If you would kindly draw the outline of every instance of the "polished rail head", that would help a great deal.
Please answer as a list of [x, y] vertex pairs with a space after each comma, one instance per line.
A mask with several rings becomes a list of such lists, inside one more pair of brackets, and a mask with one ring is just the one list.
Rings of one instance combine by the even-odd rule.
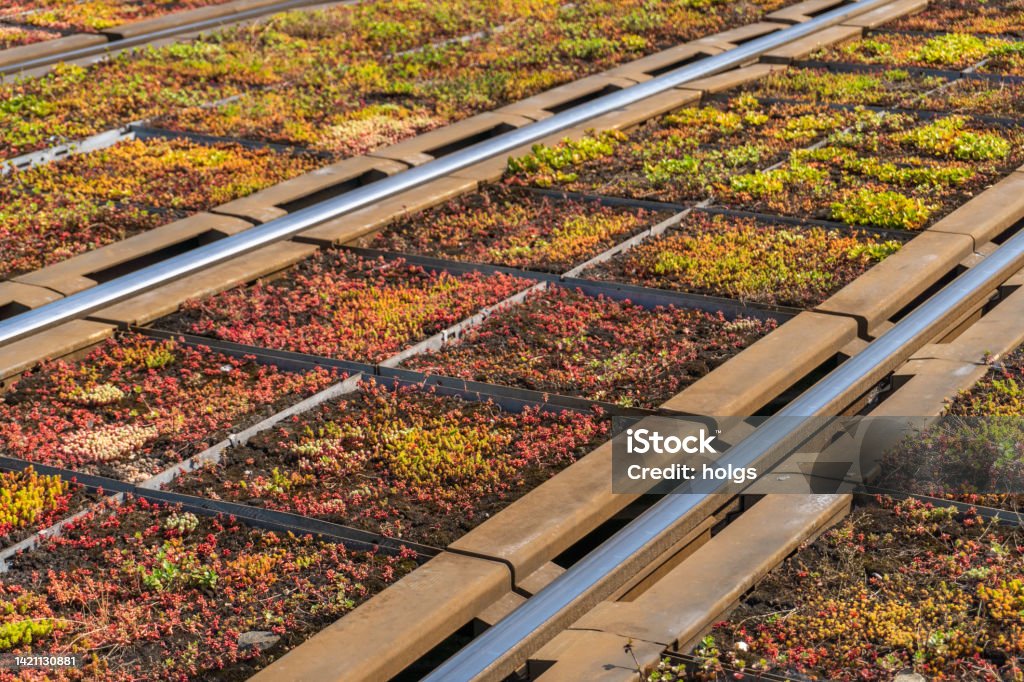
[[[985, 296], [1024, 265], [1024, 232], [1019, 233], [953, 281], [860, 352], [834, 370], [725, 453], [721, 466], [770, 468], [808, 435], [811, 428], [820, 428], [821, 420], [812, 417], [827, 416], [853, 388], [855, 394], [867, 383], [876, 381], [879, 368], [892, 368], [930, 340], [954, 317], [962, 304]], [[618, 566], [647, 547], [710, 494], [736, 492], [735, 487], [725, 482], [698, 493], [667, 495], [526, 602], [424, 678], [428, 682], [468, 681], [482, 676], [495, 677], [512, 671], [508, 656], [518, 643], [562, 614]]]
[[601, 97], [506, 133], [336, 197], [171, 258], [0, 322], [0, 346], [90, 313], [161, 285], [200, 271], [215, 264], [287, 238], [318, 224], [377, 203], [397, 194], [487, 160], [696, 79], [712, 75], [746, 63], [775, 48], [885, 4], [891, 0], [862, 0], [822, 14], [807, 22], [791, 26], [644, 82]]

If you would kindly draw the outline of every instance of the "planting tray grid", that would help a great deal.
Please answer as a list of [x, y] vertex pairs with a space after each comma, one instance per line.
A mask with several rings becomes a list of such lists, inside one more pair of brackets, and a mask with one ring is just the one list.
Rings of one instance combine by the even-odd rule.
[[[65, 481], [76, 482], [91, 491], [102, 491], [123, 500], [125, 495], [173, 506], [179, 506], [184, 510], [208, 516], [230, 516], [241, 520], [245, 525], [288, 534], [307, 535], [342, 543], [347, 547], [370, 551], [379, 550], [389, 554], [396, 554], [407, 548], [415, 552], [423, 560], [437, 555], [442, 550], [427, 545], [399, 540], [361, 530], [300, 515], [220, 500], [215, 500], [179, 493], [142, 487], [106, 477], [83, 474], [74, 470], [58, 468], [0, 455], [0, 470], [19, 471], [31, 468], [42, 474], [58, 476]], [[0, 553], [0, 562], [25, 549], [26, 540]], [[41, 535], [52, 536], [55, 531], [52, 527], [34, 535], [29, 541], [37, 540]], [[103, 505], [103, 501], [88, 506], [84, 511], [91, 511]]]
[[[796, 308], [739, 302], [733, 299], [683, 293], [572, 276], [584, 266], [579, 266], [562, 275], [536, 272], [515, 268], [403, 254], [382, 250], [341, 247], [366, 259], [402, 260], [429, 270], [458, 274], [470, 272], [501, 273], [536, 281], [536, 285], [461, 322], [375, 365], [342, 361], [223, 342], [208, 337], [190, 336], [191, 342], [214, 346], [226, 350], [232, 347], [241, 354], [261, 353], [275, 363], [300, 362], [305, 366], [320, 365], [381, 376], [399, 376], [411, 381], [493, 392], [497, 389], [492, 385], [449, 377], [423, 375], [417, 372], [391, 369], [401, 361], [417, 353], [441, 348], [444, 344], [484, 321], [494, 311], [519, 302], [526, 295], [544, 288], [555, 287], [581, 290], [587, 297], [605, 296], [612, 300], [628, 299], [647, 308], [666, 305], [712, 312], [725, 312], [729, 317], [748, 315], [761, 319], [785, 320], [801, 311]], [[681, 216], [694, 209], [709, 213], [761, 218], [777, 224], [800, 225], [800, 219], [756, 214], [713, 207], [699, 206], [695, 208], [685, 208], [662, 223], [660, 230], [651, 228], [627, 241], [637, 242], [671, 227]], [[846, 232], [870, 233], [904, 241], [911, 237], [906, 233], [889, 230], [851, 228], [843, 224], [815, 221], [811, 225], [832, 228]], [[597, 201], [639, 208], [675, 209], [679, 207], [655, 202], [638, 202], [610, 197], [596, 197]], [[564, 199], [567, 193], [547, 190], [529, 191], [557, 200]], [[621, 242], [584, 265], [621, 251], [624, 246]], [[144, 333], [181, 337], [181, 333], [144, 330]], [[542, 394], [523, 390], [516, 395], [530, 399]], [[573, 399], [553, 395], [550, 400], [559, 402]], [[578, 195], [583, 200], [596, 199], [589, 195]]]
[[[258, 360], [294, 370], [323, 366], [357, 374], [352, 378], [363, 377], [385, 382], [401, 382], [431, 387], [445, 394], [478, 399], [497, 399], [504, 409], [518, 409], [527, 404], [538, 404], [537, 397], [542, 396], [544, 409], [585, 409], [598, 403], [565, 396], [549, 395], [445, 377], [433, 377], [406, 370], [391, 369], [383, 365], [373, 366], [305, 355], [212, 341], [199, 337], [191, 337], [185, 342], [200, 345], [209, 345], [218, 350], [241, 356], [256, 356]], [[137, 486], [101, 477], [91, 477], [94, 486], [123, 493], [150, 490], [170, 480], [192, 464], [215, 460], [226, 445], [239, 442], [239, 437], [265, 427], [277, 419], [273, 417], [207, 451], [173, 466], [162, 474]], [[647, 305], [659, 305], [669, 302], [690, 307], [697, 303], [703, 308], [719, 309], [723, 307], [707, 301], [707, 297], [697, 297], [633, 288], [626, 294], [631, 299], [646, 298]], [[520, 273], [517, 269], [456, 263], [435, 259], [411, 258], [409, 262], [461, 272], [480, 271]], [[573, 283], [589, 289], [588, 293], [621, 297], [620, 288], [581, 280]], [[556, 275], [525, 273], [541, 285], [566, 286]], [[646, 410], [621, 408], [611, 405], [603, 405], [611, 415], [634, 416], [651, 413]], [[210, 506], [195, 498], [157, 498], [152, 498], [185, 503], [209, 510]], [[141, 329], [141, 333], [157, 338], [185, 338], [178, 334]], [[287, 525], [292, 519], [261, 517], [256, 522]], [[363, 255], [396, 258], [395, 254], [354, 249]], [[746, 308], [729, 301], [722, 301], [735, 312], [749, 312]], [[777, 320], [781, 311], [764, 309], [759, 312]], [[72, 471], [54, 469], [65, 476], [75, 476], [84, 481], [85, 477]], [[228, 511], [234, 508], [214, 505], [212, 511]], [[353, 380], [348, 380], [349, 390], [354, 386]], [[17, 467], [18, 460], [9, 461]]]
[[[708, 190], [703, 201], [682, 203], [663, 200], [640, 199], [604, 194], [585, 189], [581, 190], [539, 187], [526, 180], [524, 189], [548, 197], [560, 197], [578, 200], [596, 200], [609, 205], [629, 206], [654, 210], [661, 208], [673, 209], [685, 212], [692, 209], [714, 210], [718, 196]], [[880, 236], [905, 233], [910, 237], [902, 237], [901, 242], [911, 238], [918, 231], [880, 228], [870, 225], [853, 225], [805, 216], [791, 216], [813, 225], [867, 231]], [[761, 173], [775, 170], [784, 166], [794, 151], [819, 149], [827, 144], [827, 136], [819, 132], [809, 144], [776, 154], [779, 159], [770, 165], [754, 164], [748, 173]], [[723, 104], [744, 88], [745, 84], [723, 93], [715, 94], [699, 103], [689, 106], [702, 108], [712, 103]], [[995, 121], [990, 117], [969, 116], [970, 120], [995, 122], [1012, 127], [1019, 127], [1021, 122], [1014, 120], [1003, 120]], [[760, 211], [748, 211], [734, 205], [729, 209], [736, 215], [750, 213], [754, 217], [770, 218], [771, 214]], [[958, 76], [954, 75], [943, 84], [924, 92], [921, 96], [927, 96], [950, 86]], [[808, 103], [808, 99], [783, 100], [776, 98], [767, 98], [761, 102], [762, 106], [776, 102]], [[819, 103], [826, 109], [840, 111], [852, 110], [856, 107], [826, 103]], [[935, 118], [942, 114], [915, 111], [908, 112], [924, 120]], [[702, 143], [694, 147], [697, 152], [718, 149], [718, 143], [710, 145]], [[735, 177], [741, 170], [727, 172], [725, 178]], [[656, 233], [649, 232], [636, 238], [637, 242]], [[654, 117], [646, 123], [651, 127], [661, 117]], [[634, 137], [641, 129], [637, 129], [629, 134], [632, 139], [643, 139]], [[851, 132], [852, 125], [844, 128], [843, 132]], [[601, 255], [594, 259], [600, 263]], [[874, 108], [879, 112], [886, 108]], [[778, 217], [790, 217], [777, 213]]]
[[[621, 286], [614, 284], [615, 279], [601, 278], [587, 278], [586, 271], [625, 253], [634, 247], [677, 228], [686, 216], [694, 212], [755, 220], [762, 223], [800, 229], [820, 228], [849, 236], [872, 236], [905, 244], [915, 236], [913, 232], [867, 226], [852, 226], [844, 223], [716, 207], [713, 198], [694, 204], [683, 204], [618, 197], [584, 192], [526, 186], [515, 189], [527, 196], [539, 196], [555, 202], [594, 202], [599, 205], [652, 211], [659, 215], [672, 214], [667, 218], [656, 224], [640, 228], [603, 251], [561, 273], [560, 281], [584, 289], [590, 284], [601, 283], [615, 287], [615, 291], [628, 291], [646, 301], [651, 291], [673, 291], [651, 287], [639, 287], [625, 283]], [[419, 256], [400, 251], [386, 251], [382, 249], [368, 249], [373, 253], [402, 253], [403, 258], [431, 259], [443, 267], [451, 259], [435, 256]], [[774, 312], [792, 314], [800, 310], [795, 307], [746, 302]], [[719, 302], [743, 299], [705, 294], [692, 294], [703, 299]], [[516, 269], [520, 273], [534, 272], [529, 267]], [[687, 301], [680, 301], [678, 305], [688, 305]], [[453, 261], [457, 263], [470, 263], [470, 261]], [[473, 267], [485, 267], [476, 262]], [[486, 267], [508, 267], [491, 265]], [[608, 295], [608, 291], [597, 291]]]
[[[61, 140], [58, 144], [0, 160], [0, 175], [35, 165], [48, 163], [73, 153], [85, 153], [101, 150], [114, 144], [122, 139], [133, 139], [137, 131], [142, 131], [140, 137], [176, 137], [198, 141], [202, 139], [233, 142], [254, 148], [266, 148], [279, 150], [296, 150], [325, 158], [332, 158], [329, 153], [238, 137], [218, 137], [194, 132], [163, 129], [153, 124], [162, 115], [154, 115], [145, 118], [124, 122], [107, 130], [98, 132], [81, 139]], [[225, 106], [247, 95], [262, 91], [287, 88], [292, 82], [286, 81], [269, 85], [251, 86], [242, 93], [203, 102], [200, 106], [204, 108], [215, 108]], [[478, 31], [459, 38], [439, 40], [411, 50], [406, 50], [402, 54], [428, 50], [462, 40], [470, 40], [483, 37]], [[351, 4], [354, 0], [341, 0], [337, 5]], [[0, 74], [17, 66], [0, 68]], [[288, 4], [295, 5], [296, 0], [289, 0]], [[297, 0], [302, 3], [313, 0]], [[199, 38], [194, 38], [189, 42], [195, 42]], [[0, 83], [5, 82], [1, 74]]]
[[[421, 45], [392, 53], [379, 55], [381, 59], [405, 56], [455, 45], [463, 45], [479, 41], [493, 35], [499, 35], [508, 31], [509, 23], [502, 23], [483, 31], [476, 30], [453, 36], [431, 40]], [[64, 154], [69, 150], [83, 147], [84, 141], [76, 139], [67, 139], [56, 145], [7, 159], [0, 159], [0, 167], [4, 167], [9, 163], [16, 161], [19, 167], [30, 157], [34, 162], [45, 162]], [[206, 101], [199, 106], [206, 108], [216, 108], [245, 97], [265, 91], [281, 90], [302, 84], [298, 80], [285, 79], [271, 84], [249, 84], [239, 93]], [[107, 131], [93, 134], [88, 139], [104, 137], [117, 131], [122, 133], [132, 126], [154, 129], [160, 128], [159, 124], [153, 125], [163, 114], [157, 114], [132, 121], [119, 122]], [[290, 0], [280, 3], [290, 9], [312, 3], [312, 0]], [[573, 73], [572, 79], [566, 82], [601, 73], [591, 69]], [[259, 144], [272, 144], [240, 137], [229, 137], [231, 141]], [[112, 42], [108, 47], [116, 49], [119, 36], [111, 32], [108, 36]], [[722, 30], [742, 26], [734, 20], [717, 28]], [[0, 73], [9, 72], [19, 67], [15, 64], [0, 68]], [[656, 46], [654, 51], [632, 56], [633, 59], [659, 52]], [[188, 39], [192, 42], [203, 40], [203, 35]], [[344, 0], [336, 5], [353, 4], [353, 0]], [[197, 131], [183, 130], [183, 134], [202, 134]], [[522, 17], [511, 17], [508, 21], [513, 23]], [[257, 13], [265, 13], [268, 8], [263, 8]], [[217, 20], [223, 23], [227, 17]], [[177, 133], [167, 129], [166, 133]], [[564, 4], [563, 9], [572, 5]], [[448, 120], [449, 125], [456, 120]], [[699, 34], [691, 40], [700, 38]], [[629, 62], [627, 57], [622, 63]]]
[[[312, 154], [320, 158], [334, 158], [329, 153], [295, 147], [260, 142], [239, 137], [222, 137], [201, 135], [192, 133], [155, 129], [150, 127], [146, 121], [128, 124], [127, 128], [95, 136], [96, 139], [92, 145], [99, 148], [122, 139], [129, 139], [133, 136], [143, 139], [159, 138], [164, 139], [187, 139], [194, 142], [206, 144], [220, 142], [230, 142], [257, 149], [264, 148], [284, 153]], [[47, 160], [53, 155], [42, 151], [32, 163]], [[69, 147], [65, 145], [61, 147], [54, 147], [59, 153], [68, 153]], [[80, 152], [89, 150], [84, 147], [75, 151]], [[612, 203], [611, 198], [606, 198], [605, 202]], [[675, 208], [671, 204], [667, 208]], [[451, 41], [440, 41], [446, 43]]]
[[[806, 59], [794, 60], [793, 66], [800, 67], [822, 68], [848, 72], [860, 70], [866, 72], [882, 70], [899, 69], [915, 74], [936, 76], [952, 79], [967, 77], [1006, 82], [1024, 82], [1024, 76], [1007, 73], [988, 73], [977, 71], [992, 59], [991, 55], [970, 63], [960, 69], [896, 64], [880, 64], [849, 62], [838, 59], [820, 59], [813, 56]], [[877, 36], [932, 38], [960, 35], [954, 26], [947, 30], [922, 31], [882, 27], [867, 29], [861, 37], [850, 42], [869, 40]], [[980, 32], [987, 39], [997, 40], [1001, 39], [1011, 43], [1024, 44], [1024, 37], [1010, 33], [994, 33]], [[836, 46], [827, 48], [834, 51]], [[973, 37], [977, 34], [967, 33]]]
[[[165, 490], [165, 486], [182, 474], [219, 461], [222, 452], [233, 446], [244, 445], [253, 435], [271, 428], [285, 419], [314, 409], [321, 404], [344, 396], [358, 389], [362, 382], [369, 381], [390, 389], [408, 387], [442, 396], [457, 397], [467, 402], [491, 402], [506, 412], [518, 412], [527, 407], [537, 407], [541, 412], [558, 413], [566, 411], [593, 413], [594, 404], [581, 401], [561, 407], [548, 402], [528, 401], [501, 387], [493, 394], [435, 383], [426, 384], [392, 376], [361, 375], [357, 374], [240, 432], [140, 483], [134, 484], [107, 477], [84, 474], [75, 470], [39, 464], [11, 457], [0, 456], [0, 470], [18, 471], [31, 468], [42, 474], [57, 475], [65, 480], [74, 481], [90, 490], [100, 490], [122, 496], [126, 495], [172, 505], [209, 516], [226, 515], [240, 519], [247, 525], [288, 533], [319, 536], [359, 549], [380, 550], [394, 554], [406, 549], [414, 550], [422, 560], [439, 554], [440, 548], [325, 521], [297, 513], [273, 510], [240, 502], [233, 502]], [[0, 560], [35, 544], [39, 537], [54, 535], [67, 519], [0, 553]], [[610, 407], [614, 409], [620, 426], [650, 412]], [[104, 503], [100, 502], [88, 507], [94, 509]]]
[[[870, 234], [887, 239], [893, 239], [905, 242], [916, 236], [914, 232], [868, 226], [854, 226], [841, 222], [811, 218], [804, 218], [716, 206], [712, 199], [689, 204], [644, 200], [583, 192], [522, 186], [521, 190], [557, 201], [561, 200], [586, 202], [591, 201], [608, 206], [628, 207], [658, 212], [678, 211], [673, 218], [679, 219], [680, 214], [694, 212], [754, 219], [763, 222], [788, 226], [798, 229], [818, 227], [847, 234]], [[974, 116], [974, 118], [1015, 126], [1024, 126], [1024, 121], [1006, 118]], [[826, 105], [831, 108], [854, 109], [853, 105]], [[633, 238], [648, 234], [652, 229], [648, 228], [638, 232]], [[800, 100], [769, 100], [764, 102], [775, 101], [783, 103], [796, 102]], [[879, 110], [893, 110], [885, 107], [864, 107]], [[942, 112], [927, 112], [935, 116], [941, 116]], [[906, 113], [921, 113], [916, 110], [906, 110]], [[607, 250], [615, 250], [620, 244]], [[597, 256], [606, 255], [607, 251]]]
[[381, 364], [373, 365], [308, 354], [269, 349], [199, 336], [142, 327], [131, 327], [130, 331], [156, 339], [173, 339], [188, 347], [206, 347], [233, 357], [251, 357], [258, 363], [272, 365], [284, 370], [299, 371], [321, 366], [369, 379], [385, 381], [399, 381], [406, 385], [435, 387], [444, 394], [457, 396], [472, 400], [492, 400], [506, 411], [517, 412], [527, 405], [539, 407], [542, 411], [556, 411], [569, 410], [587, 412], [595, 406], [612, 416], [635, 417], [657, 414], [675, 415], [680, 413], [674, 410], [625, 407], [616, 404], [551, 393], [545, 393], [496, 384], [492, 384], [392, 367]]
[[[510, 400], [522, 404], [524, 400], [534, 401], [539, 394], [535, 392], [489, 386], [479, 383], [441, 377], [426, 377], [418, 373], [400, 370], [388, 370], [385, 376], [418, 383], [439, 386], [447, 393], [464, 393], [468, 390], [478, 394], [481, 390], [500, 395], [506, 409], [511, 407]], [[369, 367], [356, 364], [347, 364], [342, 361], [319, 357], [311, 363], [307, 358], [279, 351], [269, 351], [273, 356], [273, 363], [293, 369], [306, 369], [313, 366], [327, 366], [345, 371], [366, 372]], [[560, 396], [543, 396], [548, 403], [555, 402], [561, 403], [561, 407], [580, 409], [589, 404], [593, 406], [594, 402]], [[445, 266], [449, 269], [468, 271], [481, 269], [470, 265], [431, 261], [426, 264]], [[670, 301], [677, 304], [707, 303], [692, 297], [668, 296]], [[643, 410], [626, 411], [610, 406], [605, 406], [610, 414], [650, 414]], [[540, 280], [542, 284], [554, 284], [554, 276], [533, 275], [531, 279]], [[599, 285], [594, 293], [603, 293], [614, 297], [615, 292]], [[385, 367], [370, 368], [377, 376], [384, 377]], [[494, 271], [505, 270], [518, 273], [514, 268], [484, 268]], [[115, 485], [106, 482], [105, 489], [118, 489]], [[246, 348], [241, 354], [249, 354], [258, 349]], [[102, 477], [98, 477], [96, 487], [102, 487]], [[631, 291], [631, 298], [636, 298], [640, 291]], [[657, 295], [658, 303], [663, 302], [666, 297]], [[195, 506], [195, 501], [187, 501]], [[165, 338], [173, 335], [164, 334]], [[197, 461], [205, 458], [197, 457]]]
[[[436, 350], [482, 323], [497, 311], [516, 306], [529, 295], [551, 287], [581, 291], [584, 295], [594, 298], [602, 296], [614, 301], [629, 301], [648, 309], [669, 305], [682, 309], [698, 310], [708, 313], [722, 313], [729, 319], [744, 316], [762, 320], [773, 320], [782, 323], [800, 313], [799, 309], [663, 290], [616, 283], [570, 278], [560, 275], [483, 264], [469, 263], [353, 247], [339, 247], [339, 251], [349, 252], [368, 260], [402, 261], [409, 265], [418, 266], [429, 272], [446, 272], [455, 276], [471, 273], [511, 275], [534, 283], [503, 300], [485, 307], [466, 318], [427, 338], [407, 345], [404, 349], [374, 365], [381, 368], [393, 368], [410, 357], [432, 350]], [[337, 367], [364, 368], [373, 364], [342, 360]], [[197, 343], [207, 345], [215, 341], [214, 337], [189, 334]], [[171, 338], [181, 336], [181, 332], [160, 329], [160, 319], [152, 327]], [[301, 354], [288, 355], [288, 351], [275, 350], [270, 352], [281, 358], [299, 358]]]
[[[1, 455], [0, 470], [21, 471], [31, 468], [41, 474], [58, 476], [64, 480], [74, 482], [90, 491], [103, 491], [119, 502], [129, 496], [172, 505], [206, 516], [230, 515], [249, 526], [287, 533], [310, 534], [357, 549], [380, 550], [394, 555], [404, 549], [413, 550], [422, 561], [441, 552], [439, 548], [386, 536], [293, 513], [168, 491], [161, 488], [183, 473], [220, 460], [221, 453], [231, 446], [243, 444], [252, 436], [291, 416], [311, 410], [321, 404], [356, 390], [360, 381], [371, 381], [388, 388], [413, 387], [443, 396], [457, 397], [469, 402], [490, 401], [504, 411], [515, 413], [532, 406], [547, 414], [567, 411], [591, 413], [596, 406], [613, 420], [613, 428], [623, 429], [626, 424], [654, 411], [586, 400], [424, 374], [408, 370], [395, 369], [282, 351], [275, 351], [143, 328], [131, 328], [132, 332], [158, 339], [175, 339], [187, 346], [206, 347], [233, 357], [245, 357], [289, 371], [300, 371], [322, 366], [344, 372], [342, 381], [239, 432], [230, 434], [218, 443], [137, 484]], [[66, 523], [102, 506], [105, 501], [98, 501], [0, 552], [0, 572], [5, 558], [37, 546], [41, 538], [59, 534]]]
[[[358, 365], [351, 363], [312, 356], [307, 356], [300, 354], [287, 354], [281, 351], [270, 351], [263, 349], [251, 349], [261, 351], [269, 363], [276, 364], [289, 363], [296, 368], [315, 365], [324, 366], [331, 366], [335, 368], [367, 373], [365, 368], [369, 367], [375, 375], [384, 378], [402, 378], [408, 381], [415, 381], [417, 375], [424, 378], [422, 382], [430, 386], [430, 381], [438, 381], [437, 385], [443, 385], [444, 377], [428, 377], [404, 370], [391, 369], [381, 365], [374, 366]], [[587, 283], [596, 285], [598, 283], [589, 283], [586, 279], [567, 278], [563, 276], [554, 280], [543, 280], [542, 283], [547, 286], [573, 285], [579, 283]], [[744, 214], [744, 212], [728, 211], [711, 207], [705, 208], [699, 207], [695, 209], [691, 208], [683, 210], [704, 210], [710, 213], [719, 213], [756, 216], [758, 214]], [[826, 221], [819, 221], [823, 226], [861, 230], [866, 231], [871, 228], [850, 228], [844, 225], [827, 223]], [[0, 468], [16, 467], [20, 465], [18, 461], [0, 461]], [[198, 338], [189, 342], [214, 346], [215, 342], [205, 339]], [[796, 309], [771, 309], [765, 312], [779, 312], [789, 314], [795, 313]], [[147, 489], [138, 489], [143, 491], [143, 495], [156, 495], [160, 492]], [[478, 387], [486, 387], [486, 384], [475, 384], [471, 382], [462, 382], [467, 389], [471, 385]], [[156, 336], [161, 333], [150, 330], [142, 330], [142, 332]], [[502, 387], [493, 386], [497, 392], [513, 390]], [[240, 347], [237, 351], [247, 355], [245, 347]], [[215, 343], [223, 350], [227, 346], [219, 342]], [[471, 269], [478, 270], [483, 266], [474, 265]], [[514, 269], [508, 269], [519, 274], [523, 272]], [[412, 257], [402, 256], [407, 260], [412, 261]], [[275, 151], [288, 151], [287, 147]], [[643, 292], [652, 291], [636, 287]], [[440, 268], [444, 263], [434, 263]], [[435, 548], [425, 548], [429, 550], [437, 552]], [[662, 207], [671, 206], [664, 204], [658, 204]], [[42, 469], [40, 465], [33, 465], [37, 468]], [[81, 479], [83, 475], [75, 474]], [[704, 300], [710, 297], [699, 297]], [[620, 287], [615, 291], [623, 291]], [[136, 491], [122, 491], [134, 493]], [[209, 506], [202, 508], [209, 510]], [[674, 206], [671, 208], [683, 208]], [[176, 333], [175, 337], [181, 337]], [[132, 486], [134, 490], [138, 486]], [[790, 222], [783, 220], [779, 222]], [[776, 216], [769, 216], [776, 219]], [[905, 239], [907, 235], [902, 235]]]
[[[667, 232], [692, 211], [743, 218], [749, 218], [771, 224], [805, 229], [818, 227], [839, 232], [845, 235], [868, 235], [904, 243], [910, 241], [918, 232], [883, 228], [872, 226], [856, 226], [834, 221], [717, 207], [713, 196], [698, 203], [682, 203], [614, 196], [587, 191], [548, 188], [526, 185], [517, 190], [558, 201], [594, 201], [601, 205], [634, 208], [655, 211], [678, 211], [675, 215], [659, 224], [641, 231], [601, 253], [563, 273], [561, 281], [585, 288], [587, 282], [609, 280], [588, 280], [584, 275], [587, 269], [610, 259], [649, 239]], [[616, 285], [617, 290], [631, 292], [643, 298], [652, 289], [630, 285]], [[793, 314], [798, 308], [766, 306], [770, 310]], [[726, 102], [731, 93], [712, 95], [708, 101]], [[825, 144], [822, 138], [806, 148], [811, 149]], [[782, 165], [783, 159], [762, 170], [771, 170]], [[850, 109], [854, 108], [826, 104], [827, 109]], [[719, 297], [705, 296], [704, 298], [719, 300], [736, 300]], [[762, 100], [763, 104], [781, 100]]]
[[773, 319], [781, 322], [802, 312], [796, 308], [741, 301], [722, 297], [716, 297], [583, 279], [502, 266], [455, 261], [451, 260], [354, 247], [341, 247], [367, 258], [400, 259], [428, 270], [443, 271], [452, 273], [479, 272], [486, 274], [499, 273], [535, 280], [543, 285], [582, 289], [589, 297], [603, 296], [616, 301], [629, 300], [646, 308], [670, 305], [680, 308], [698, 309], [707, 312], [723, 312], [729, 319], [741, 315], [764, 319]]
[[[202, 144], [222, 142], [237, 143], [251, 149], [269, 149], [279, 152], [293, 154], [311, 154], [318, 158], [331, 159], [336, 156], [329, 153], [295, 147], [265, 143], [247, 139], [242, 137], [221, 137], [174, 131], [156, 129], [151, 127], [150, 118], [132, 123], [128, 123], [125, 127], [98, 134], [80, 143], [61, 144], [50, 149], [33, 153], [4, 162], [3, 167], [6, 173], [16, 167], [20, 168], [39, 163], [44, 163], [71, 153], [82, 153], [102, 149], [123, 140], [134, 139], [183, 139]], [[480, 37], [476, 32], [467, 37], [437, 41], [438, 45], [468, 40]], [[428, 45], [407, 52], [428, 49]], [[283, 87], [288, 82], [267, 87]], [[224, 101], [237, 100], [237, 95]]]

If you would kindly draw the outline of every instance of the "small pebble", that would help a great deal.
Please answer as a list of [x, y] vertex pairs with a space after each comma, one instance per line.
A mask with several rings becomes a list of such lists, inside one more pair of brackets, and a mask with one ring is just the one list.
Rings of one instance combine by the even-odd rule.
[[267, 651], [280, 641], [280, 637], [272, 632], [268, 631], [248, 631], [239, 635], [238, 640], [238, 645], [239, 649], [244, 650], [257, 647], [262, 651]]

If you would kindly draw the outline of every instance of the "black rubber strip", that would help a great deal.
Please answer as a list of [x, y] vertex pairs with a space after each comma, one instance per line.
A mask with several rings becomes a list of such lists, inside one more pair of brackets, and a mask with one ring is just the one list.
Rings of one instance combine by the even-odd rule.
[[423, 268], [454, 273], [480, 272], [486, 274], [500, 273], [547, 283], [551, 285], [583, 289], [586, 294], [594, 296], [601, 295], [617, 300], [628, 299], [635, 303], [648, 308], [668, 305], [716, 312], [721, 311], [731, 316], [743, 315], [783, 321], [804, 311], [799, 309], [723, 298], [600, 281], [588, 280], [501, 266], [453, 261], [445, 259], [354, 247], [339, 247], [368, 259], [381, 258], [388, 260], [400, 259]]
[[566, 278], [558, 285], [579, 290], [590, 296], [603, 296], [616, 300], [628, 300], [647, 308], [671, 305], [677, 307], [701, 310], [709, 313], [722, 312], [729, 318], [741, 316], [751, 317], [763, 320], [771, 319], [781, 322], [789, 319], [804, 311], [797, 308], [739, 301], [732, 299], [693, 294], [670, 290], [655, 289], [611, 281], [603, 281], [578, 278]]
[[876, 73], [885, 72], [896, 69], [910, 73], [911, 75], [938, 76], [951, 80], [957, 80], [964, 75], [961, 71], [945, 69], [937, 69], [922, 67], [894, 65], [870, 64], [861, 64], [842, 62], [831, 62], [819, 60], [795, 60], [790, 67], [802, 69], [819, 69], [837, 73]]
[[[847, 235], [868, 234], [905, 243], [909, 241], [919, 233], [906, 230], [900, 230], [881, 228], [869, 226], [854, 226], [843, 223], [825, 220], [763, 213], [726, 208], [712, 205], [707, 207], [695, 207], [692, 212], [697, 212], [741, 218], [747, 218], [770, 224], [791, 227], [795, 229], [808, 229], [818, 227], [828, 230], [834, 230]], [[681, 228], [671, 228], [667, 231], [678, 230]]]
[[209, 499], [167, 491], [144, 489], [126, 482], [4, 456], [0, 456], [0, 469], [19, 471], [31, 468], [42, 474], [60, 476], [63, 480], [76, 482], [92, 491], [101, 490], [112, 493], [123, 493], [151, 501], [180, 506], [185, 509], [207, 516], [228, 515], [236, 518], [251, 526], [273, 531], [313, 536], [341, 542], [348, 547], [371, 551], [379, 550], [392, 555], [399, 553], [403, 547], [413, 550], [422, 561], [428, 559], [443, 551], [438, 548], [388, 537], [358, 529], [281, 511], [267, 509], [226, 501]]
[[521, 187], [517, 190], [558, 201], [595, 202], [604, 206], [626, 208], [642, 209], [655, 212], [680, 212], [694, 207], [695, 205], [672, 202], [664, 202], [652, 200], [646, 200], [584, 192], [532, 187]]
[[519, 412], [525, 406], [536, 406], [546, 411], [567, 410], [590, 412], [595, 405], [611, 416], [646, 416], [658, 414], [675, 415], [676, 411], [626, 407], [611, 403], [457, 378], [405, 369], [358, 363], [288, 351], [273, 350], [205, 337], [140, 327], [129, 327], [128, 332], [159, 339], [174, 339], [190, 347], [205, 347], [232, 357], [251, 357], [258, 363], [270, 365], [289, 371], [306, 371], [319, 367], [338, 369], [349, 375], [362, 374], [368, 379], [391, 385], [397, 381], [402, 385], [431, 386], [441, 394], [461, 397], [472, 401], [491, 400], [508, 411]]

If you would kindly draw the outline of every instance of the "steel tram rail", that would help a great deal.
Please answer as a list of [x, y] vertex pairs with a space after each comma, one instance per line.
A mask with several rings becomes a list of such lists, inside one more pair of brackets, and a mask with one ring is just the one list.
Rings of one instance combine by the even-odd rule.
[[[1024, 263], [1024, 232], [1015, 235], [983, 260], [946, 286], [898, 323], [766, 421], [749, 436], [735, 444], [718, 461], [716, 466], [755, 467], [762, 472], [780, 461], [787, 453], [823, 426], [822, 417], [838, 415], [849, 395], [860, 395], [924, 344], [930, 341], [968, 305], [981, 303], [996, 287], [1020, 269]], [[577, 599], [599, 584], [603, 576], [648, 545], [690, 511], [707, 495], [740, 492], [740, 486], [710, 483], [688, 494], [669, 494], [581, 560], [544, 589], [458, 652], [423, 680], [431, 682], [472, 680], [482, 677], [492, 679], [512, 672], [516, 664], [509, 659], [516, 645], [569, 609]]]
[[374, 204], [395, 195], [484, 161], [699, 78], [716, 74], [751, 61], [768, 51], [886, 4], [892, 0], [861, 0], [822, 14], [804, 23], [791, 26], [655, 78], [607, 95], [413, 168], [228, 237], [7, 319], [0, 322], [0, 346], [80, 317], [130, 297], [291, 236], [323, 222]]

